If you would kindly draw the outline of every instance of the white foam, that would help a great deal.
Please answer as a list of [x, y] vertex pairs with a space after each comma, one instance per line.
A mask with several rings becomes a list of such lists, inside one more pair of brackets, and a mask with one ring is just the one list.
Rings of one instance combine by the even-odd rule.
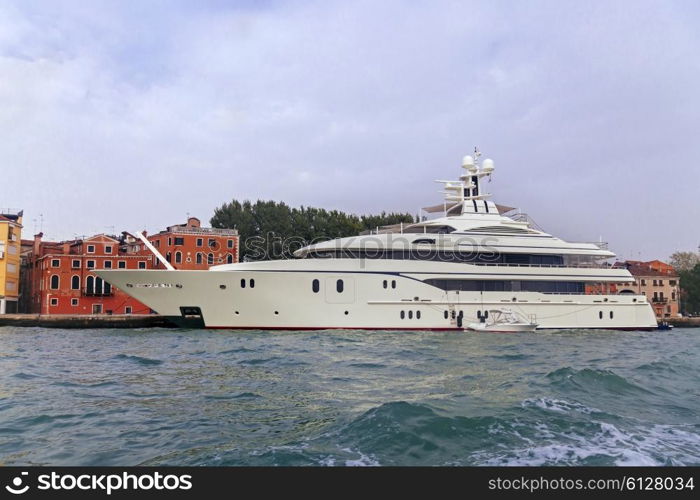
[[364, 466], [379, 466], [381, 465], [375, 457], [366, 455], [361, 452], [357, 451], [348, 448], [344, 448], [341, 450], [347, 453], [359, 455], [359, 458], [351, 460], [346, 460], [345, 463], [346, 466], [353, 466], [357, 467]]
[[540, 423], [537, 427], [547, 442], [538, 446], [528, 446], [498, 454], [488, 453], [477, 453], [471, 456], [479, 463], [485, 465], [532, 466], [543, 465], [576, 465], [589, 458], [598, 455], [613, 457], [615, 464], [628, 466], [693, 465], [700, 463], [700, 435], [683, 428], [688, 426], [654, 425], [647, 427], [639, 425], [628, 431], [619, 429], [615, 425], [604, 422], [591, 422], [599, 425], [599, 431], [590, 437], [568, 433], [554, 432], [544, 424]]
[[534, 399], [526, 399], [520, 405], [525, 408], [534, 406], [543, 409], [563, 413], [575, 412], [585, 414], [590, 414], [595, 412], [600, 413], [602, 412], [595, 408], [591, 408], [577, 402], [571, 402], [564, 400], [542, 397]]

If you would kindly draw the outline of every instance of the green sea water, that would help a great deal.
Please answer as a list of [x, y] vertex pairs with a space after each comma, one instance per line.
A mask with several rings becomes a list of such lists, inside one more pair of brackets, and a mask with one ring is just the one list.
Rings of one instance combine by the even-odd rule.
[[679, 329], [669, 332], [555, 331], [515, 334], [338, 331], [292, 332], [177, 330], [73, 330], [1, 327], [0, 332], [0, 463], [7, 465], [312, 465], [324, 466], [383, 465], [700, 465], [700, 329]]

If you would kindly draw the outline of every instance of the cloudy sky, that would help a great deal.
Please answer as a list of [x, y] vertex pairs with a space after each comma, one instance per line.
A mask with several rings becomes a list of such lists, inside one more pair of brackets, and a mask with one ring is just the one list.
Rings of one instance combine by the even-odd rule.
[[112, 2], [0, 0], [0, 206], [25, 209], [25, 238], [41, 227], [51, 239], [125, 230], [157, 230], [184, 220], [188, 212], [208, 222], [216, 206], [232, 199], [269, 199], [354, 212], [409, 211], [440, 202], [434, 179], [458, 176], [460, 159], [476, 145], [497, 163], [490, 189], [497, 202], [519, 207], [548, 232], [577, 241], [606, 240], [622, 258], [665, 258], [675, 250], [695, 250], [700, 242], [700, 6], [697, 2], [465, 1], [116, 1]]

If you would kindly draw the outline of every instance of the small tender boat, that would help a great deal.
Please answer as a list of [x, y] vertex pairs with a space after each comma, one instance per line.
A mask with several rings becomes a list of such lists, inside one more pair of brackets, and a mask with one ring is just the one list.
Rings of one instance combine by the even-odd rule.
[[658, 324], [658, 330], [672, 330], [674, 327], [675, 326], [671, 324], [666, 321], [663, 321]]
[[525, 320], [512, 310], [506, 308], [489, 310], [488, 313], [480, 317], [480, 322], [468, 323], [466, 330], [481, 332], [508, 333], [527, 332], [535, 331], [538, 325], [532, 320]]

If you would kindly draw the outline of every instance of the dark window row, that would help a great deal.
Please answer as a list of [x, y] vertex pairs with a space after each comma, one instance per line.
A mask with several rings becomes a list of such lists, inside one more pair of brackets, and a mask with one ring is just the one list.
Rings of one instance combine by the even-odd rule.
[[[336, 291], [339, 293], [343, 293], [344, 289], [344, 282], [341, 278], [336, 281]], [[312, 291], [317, 294], [320, 290], [320, 282], [317, 278], [312, 281]]]
[[[614, 318], [614, 314], [613, 311], [610, 311], [609, 314], [609, 318], [612, 319]], [[599, 319], [603, 319], [603, 311], [599, 311]]]
[[[388, 288], [389, 284], [388, 280], [383, 280], [383, 288], [386, 289]], [[396, 280], [391, 280], [391, 287], [392, 289], [396, 289]]]
[[466, 252], [442, 251], [426, 248], [416, 248], [408, 250], [385, 250], [381, 249], [367, 250], [334, 250], [314, 252], [309, 254], [309, 258], [339, 258], [370, 259], [419, 260], [450, 262], [508, 264], [543, 265], [563, 265], [563, 257], [559, 255], [519, 254], [504, 254], [493, 252]]
[[[414, 313], [411, 309], [407, 312], [402, 310], [401, 312], [400, 310], [400, 318], [404, 320], [407, 316], [409, 320], [414, 318]], [[419, 311], [415, 311], [415, 318], [420, 320], [421, 316], [421, 312]]]
[[581, 282], [547, 281], [528, 281], [524, 280], [520, 281], [500, 280], [459, 280], [437, 279], [426, 279], [425, 283], [447, 291], [529, 291], [545, 293], [562, 293], [583, 294], [585, 290], [585, 285]]
[[[248, 280], [248, 282], [249, 288], [254, 288], [255, 286], [255, 280], [253, 279]], [[247, 279], [242, 279], [241, 278], [240, 283], [241, 288], [246, 288]]]

